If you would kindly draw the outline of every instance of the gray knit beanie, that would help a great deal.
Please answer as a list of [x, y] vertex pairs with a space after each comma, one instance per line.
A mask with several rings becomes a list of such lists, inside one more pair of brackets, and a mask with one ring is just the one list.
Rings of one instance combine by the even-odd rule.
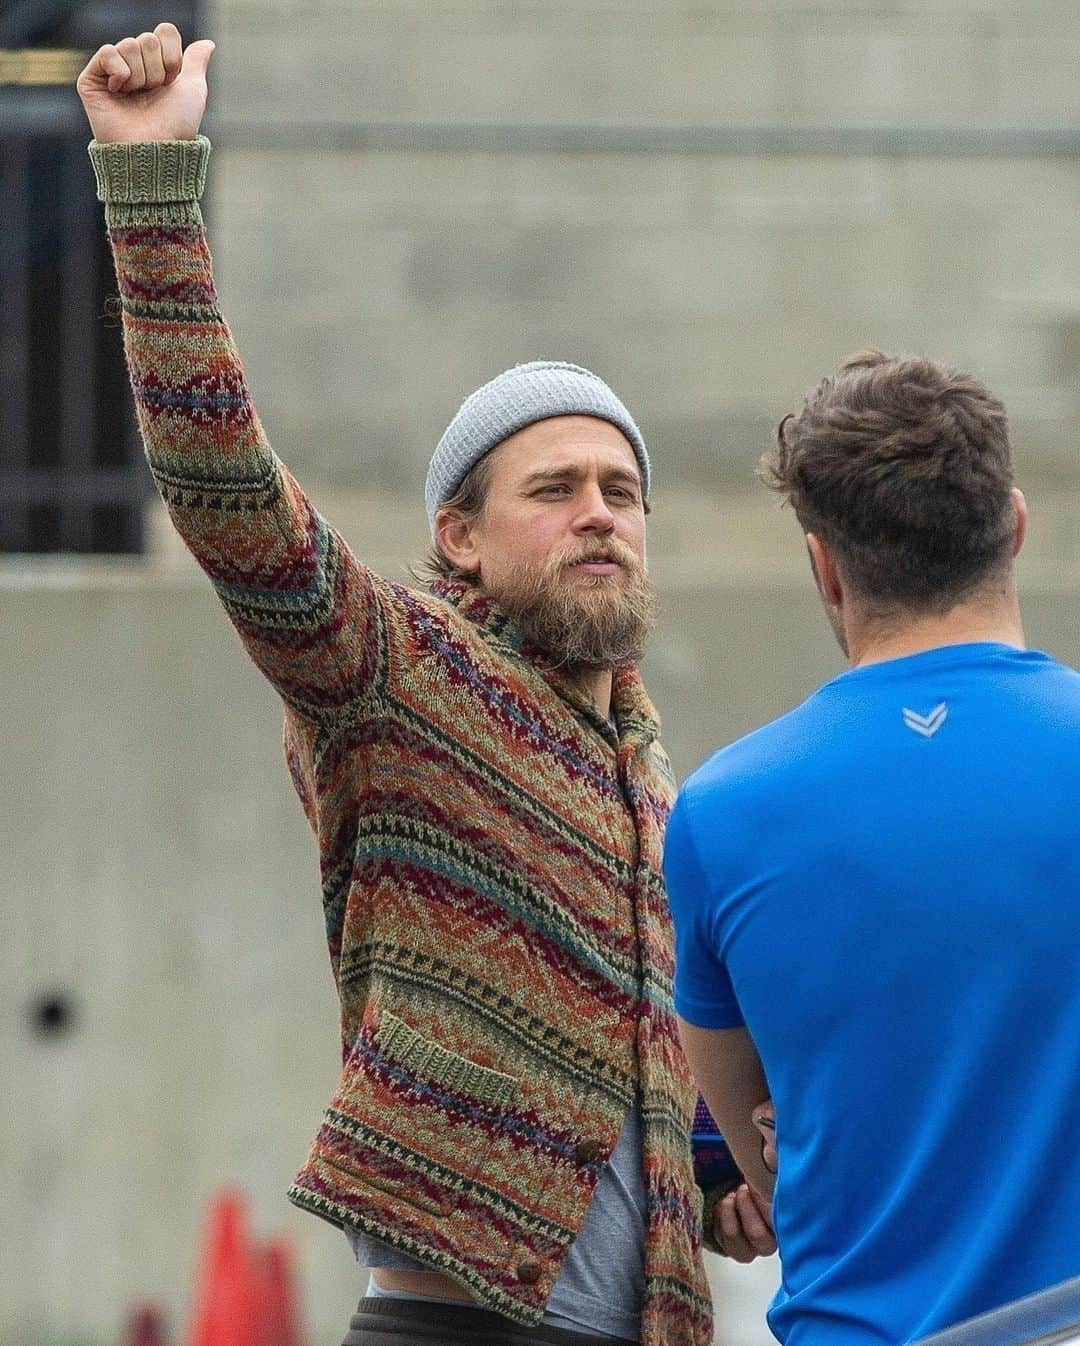
[[433, 530], [436, 510], [455, 493], [469, 470], [487, 453], [516, 432], [538, 421], [562, 415], [586, 415], [609, 421], [625, 435], [634, 450], [641, 473], [644, 498], [648, 498], [650, 487], [650, 462], [642, 436], [624, 405], [602, 379], [582, 367], [562, 362], [537, 361], [518, 365], [504, 372], [468, 396], [441, 437], [431, 459], [426, 480], [425, 495], [428, 518]]

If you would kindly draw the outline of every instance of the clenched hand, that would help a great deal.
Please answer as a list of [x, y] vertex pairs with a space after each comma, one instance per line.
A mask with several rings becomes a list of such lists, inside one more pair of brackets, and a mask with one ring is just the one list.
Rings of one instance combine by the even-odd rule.
[[725, 1196], [716, 1206], [714, 1220], [714, 1237], [726, 1256], [740, 1263], [748, 1263], [759, 1257], [772, 1255], [778, 1249], [771, 1222], [771, 1204], [745, 1182], [734, 1191]]
[[97, 142], [183, 140], [197, 137], [207, 101], [206, 72], [215, 44], [207, 40], [193, 42], [184, 49], [179, 31], [172, 23], [161, 23], [152, 31], [100, 47], [80, 75], [76, 86]]

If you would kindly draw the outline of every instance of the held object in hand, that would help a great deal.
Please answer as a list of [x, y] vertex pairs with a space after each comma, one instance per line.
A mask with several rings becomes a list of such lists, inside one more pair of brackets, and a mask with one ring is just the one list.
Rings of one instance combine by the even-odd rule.
[[699, 1096], [695, 1110], [691, 1136], [695, 1180], [698, 1186], [704, 1190], [723, 1184], [730, 1184], [733, 1180], [741, 1182], [741, 1173], [723, 1137], [704, 1100]]

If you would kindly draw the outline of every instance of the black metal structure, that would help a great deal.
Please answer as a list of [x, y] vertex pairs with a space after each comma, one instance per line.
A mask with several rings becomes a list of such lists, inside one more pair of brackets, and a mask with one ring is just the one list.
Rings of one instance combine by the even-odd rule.
[[[151, 487], [138, 439], [123, 360], [113, 272], [86, 150], [88, 128], [73, 85], [78, 67], [101, 43], [146, 29], [146, 6], [138, 3], [80, 3], [76, 0], [9, 0], [0, 11], [0, 352], [0, 552], [133, 553], [142, 549], [142, 509]], [[169, 11], [183, 31], [195, 32], [197, 3], [173, 0]]]

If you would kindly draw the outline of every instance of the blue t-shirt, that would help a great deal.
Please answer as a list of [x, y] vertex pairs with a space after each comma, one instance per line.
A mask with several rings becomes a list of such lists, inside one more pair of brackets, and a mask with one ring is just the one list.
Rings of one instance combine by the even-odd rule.
[[849, 671], [826, 684], [796, 710], [716, 754], [686, 782], [668, 829], [665, 866], [677, 936], [676, 1008], [683, 1018], [706, 1029], [746, 1025], [761, 1057], [777, 1112], [779, 1174], [774, 1207], [783, 1281], [768, 1315], [771, 1329], [788, 1346], [898, 1345], [1080, 1273], [1080, 675], [1042, 654], [991, 642], [949, 646]]

